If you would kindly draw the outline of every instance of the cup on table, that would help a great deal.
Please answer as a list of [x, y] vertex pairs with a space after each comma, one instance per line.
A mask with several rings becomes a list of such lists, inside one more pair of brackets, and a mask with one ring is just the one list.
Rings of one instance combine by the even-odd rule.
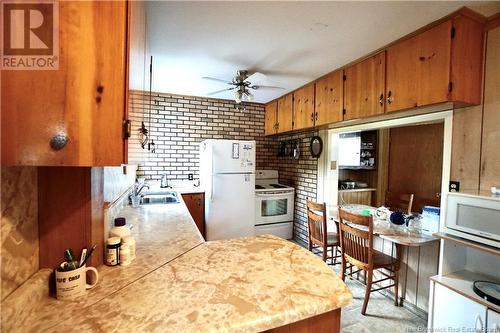
[[[61, 271], [59, 267], [55, 272], [56, 288], [56, 295], [57, 299], [62, 300], [76, 300], [85, 295], [86, 290], [93, 288], [97, 284], [99, 275], [97, 269], [93, 267], [82, 266], [76, 269], [69, 271]], [[94, 276], [94, 283], [91, 284], [87, 283], [87, 272], [91, 271]]]

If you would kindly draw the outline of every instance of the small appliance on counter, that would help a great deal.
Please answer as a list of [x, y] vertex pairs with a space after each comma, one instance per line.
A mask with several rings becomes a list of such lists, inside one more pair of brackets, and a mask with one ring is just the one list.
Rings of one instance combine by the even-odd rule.
[[256, 170], [255, 197], [255, 235], [270, 234], [286, 239], [293, 239], [293, 219], [295, 188], [285, 185], [279, 183], [279, 174], [277, 170]]

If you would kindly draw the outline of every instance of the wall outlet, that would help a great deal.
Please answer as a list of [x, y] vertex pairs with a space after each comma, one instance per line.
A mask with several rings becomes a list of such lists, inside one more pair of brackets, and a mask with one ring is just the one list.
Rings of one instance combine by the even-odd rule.
[[188, 173], [188, 180], [194, 180], [194, 174], [190, 173], [189, 175]]
[[460, 188], [460, 182], [458, 181], [450, 181], [449, 184], [449, 192], [459, 192]]

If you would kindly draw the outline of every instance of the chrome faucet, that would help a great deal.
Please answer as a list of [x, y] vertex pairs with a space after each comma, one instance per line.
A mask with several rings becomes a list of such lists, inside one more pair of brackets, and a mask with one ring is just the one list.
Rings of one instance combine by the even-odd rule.
[[163, 174], [161, 180], [161, 182], [160, 187], [163, 188], [171, 188], [171, 187], [168, 182], [167, 174]]
[[151, 187], [147, 184], [143, 182], [145, 181], [139, 182], [137, 179], [134, 185], [132, 192], [130, 195], [130, 200], [133, 207], [137, 207], [140, 203], [141, 199], [140, 194], [144, 188], [150, 189], [149, 188]]
[[150, 189], [150, 186], [147, 184], [143, 182], [142, 183], [138, 182], [136, 182], [134, 186], [134, 188], [133, 192], [134, 196], [138, 196], [144, 188]]

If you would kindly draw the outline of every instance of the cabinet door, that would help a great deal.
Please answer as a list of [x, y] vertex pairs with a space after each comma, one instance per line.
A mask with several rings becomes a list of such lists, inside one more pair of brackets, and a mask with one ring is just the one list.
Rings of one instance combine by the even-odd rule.
[[343, 71], [339, 70], [332, 73], [316, 82], [315, 95], [315, 104], [316, 120], [315, 125], [317, 126], [331, 123], [341, 121], [343, 120]]
[[387, 84], [386, 91], [386, 111], [390, 112], [415, 107], [417, 106], [418, 94], [417, 86], [418, 78], [418, 64], [416, 59], [418, 58], [418, 37], [416, 36], [403, 41], [392, 46], [387, 49], [387, 65], [386, 80]]
[[271, 103], [270, 103], [265, 106], [265, 135], [271, 135], [276, 133], [277, 129], [277, 102], [275, 101]]
[[418, 98], [417, 100], [418, 106], [427, 105], [444, 102], [448, 100], [448, 87], [450, 79], [451, 34], [452, 24], [450, 20], [418, 35], [418, 61], [419, 65], [418, 82]]
[[448, 86], [450, 78], [451, 25], [451, 20], [443, 23], [409, 39], [403, 41], [388, 48], [387, 53], [387, 87], [386, 91], [387, 103], [386, 110], [389, 112], [402, 110], [420, 106], [444, 102], [448, 101]]
[[314, 96], [315, 84], [310, 84], [305, 86], [294, 92], [294, 100], [293, 104], [294, 116], [294, 129], [303, 129], [315, 126], [314, 125]]
[[293, 130], [293, 94], [288, 94], [278, 99], [277, 112], [277, 133], [281, 133]]
[[[2, 71], [1, 99], [2, 103], [1, 127], [2, 131], [2, 165], [66, 165], [71, 166], [116, 165], [124, 162], [124, 141], [122, 137], [122, 122], [125, 117], [127, 21], [127, 3], [114, 1], [70, 2], [60, 1], [59, 6], [59, 70], [38, 70]], [[58, 150], [51, 148], [50, 142], [59, 143], [65, 139], [69, 141]]]
[[480, 180], [480, 190], [485, 191], [489, 191], [494, 184], [500, 184], [500, 151], [498, 145], [500, 141], [500, 66], [500, 26], [488, 32], [486, 59], [485, 64], [486, 68], [484, 86], [484, 93], [482, 133]]
[[361, 62], [346, 68], [345, 73], [344, 91], [345, 95], [345, 109], [344, 120], [361, 118], [384, 113], [385, 66], [385, 50]]
[[204, 208], [205, 204], [204, 199], [204, 193], [195, 193], [191, 194], [183, 194], [182, 196], [185, 203], [198, 229], [203, 237], [205, 238], [205, 212]]
[[486, 307], [467, 298], [457, 293], [438, 283], [434, 283], [433, 310], [433, 323], [432, 328], [435, 330], [452, 328], [460, 330], [462, 328], [470, 329], [470, 331], [474, 331], [476, 328], [480, 332], [484, 332], [486, 321]]

